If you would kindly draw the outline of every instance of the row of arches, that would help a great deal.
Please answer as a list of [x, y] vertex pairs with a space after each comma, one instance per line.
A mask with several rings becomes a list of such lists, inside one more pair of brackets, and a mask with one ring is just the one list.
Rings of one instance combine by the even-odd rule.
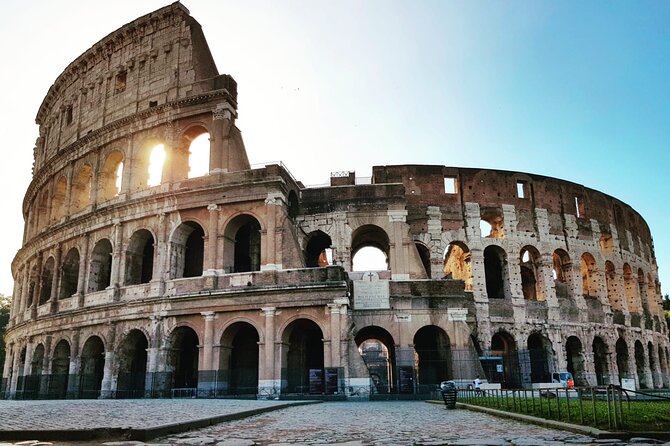
[[112, 200], [122, 192], [132, 192], [156, 186], [166, 181], [176, 181], [208, 175], [210, 166], [210, 139], [208, 129], [203, 125], [193, 125], [182, 134], [177, 145], [171, 148], [161, 138], [151, 138], [140, 145], [136, 153], [128, 156], [120, 149], [114, 149], [106, 153], [103, 158], [92, 160], [84, 160], [75, 164], [71, 171], [66, 171], [55, 175], [53, 183], [43, 187], [33, 200], [27, 220], [27, 233], [33, 235], [47, 226], [58, 223], [65, 217], [85, 210], [88, 206]]

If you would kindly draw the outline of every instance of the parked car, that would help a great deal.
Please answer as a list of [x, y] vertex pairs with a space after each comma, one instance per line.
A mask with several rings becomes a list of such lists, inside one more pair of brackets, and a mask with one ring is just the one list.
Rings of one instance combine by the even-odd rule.
[[552, 375], [552, 383], [561, 383], [562, 387], [569, 388], [574, 388], [574, 380], [572, 374], [569, 372], [553, 372]]

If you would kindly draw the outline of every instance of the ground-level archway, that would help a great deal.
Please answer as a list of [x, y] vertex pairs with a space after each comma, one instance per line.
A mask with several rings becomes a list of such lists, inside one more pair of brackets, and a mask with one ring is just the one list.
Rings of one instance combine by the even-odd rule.
[[67, 394], [69, 379], [70, 347], [69, 343], [64, 339], [59, 341], [54, 350], [52, 361], [48, 395], [52, 399], [64, 399]]
[[[503, 388], [516, 388], [520, 387], [520, 374], [518, 358], [518, 352], [516, 342], [510, 333], [502, 331], [493, 335], [491, 342], [491, 351], [489, 356], [490, 360], [482, 362], [488, 381], [495, 383], [500, 383]], [[499, 366], [503, 366], [501, 371]]]
[[282, 393], [307, 394], [322, 394], [325, 390], [323, 385], [324, 361], [323, 333], [320, 327], [313, 321], [301, 318], [290, 323], [283, 332], [282, 339], [284, 346], [282, 353]]
[[132, 398], [143, 397], [145, 394], [145, 389], [148, 341], [144, 333], [139, 330], [131, 330], [120, 344], [116, 354], [116, 360], [118, 369], [116, 393], [116, 398]]
[[540, 333], [532, 333], [527, 340], [527, 344], [530, 366], [530, 370], [531, 382], [536, 383], [542, 383], [551, 382], [551, 375], [553, 367], [553, 350], [551, 345], [551, 341]]
[[446, 332], [442, 329], [433, 325], [423, 327], [416, 332], [413, 340], [415, 352], [415, 358], [417, 382], [417, 393], [428, 393], [437, 387], [441, 381], [447, 380], [453, 378], [451, 363], [451, 354], [450, 341]]
[[91, 336], [85, 343], [82, 349], [79, 376], [79, 387], [78, 398], [97, 398], [100, 396], [101, 386], [103, 378], [105, 358], [103, 341], [97, 336]]
[[227, 328], [223, 334], [220, 343], [219, 367], [217, 393], [224, 395], [238, 396], [247, 395], [256, 395], [258, 391], [259, 345], [259, 334], [254, 326], [246, 322], [236, 322]]
[[607, 346], [601, 338], [596, 336], [593, 341], [592, 346], [595, 373], [596, 375], [596, 381], [597, 385], [605, 385], [610, 384], [609, 358], [609, 354]]
[[575, 386], [581, 386], [588, 385], [585, 372], [584, 355], [583, 347], [580, 339], [575, 336], [569, 336], [566, 342], [566, 347], [567, 371], [571, 373], [574, 379]]
[[355, 336], [355, 341], [362, 358], [369, 372], [372, 386], [371, 392], [381, 394], [396, 393], [398, 388], [398, 384], [396, 380], [397, 371], [396, 366], [395, 342], [391, 334], [383, 328], [376, 326], [367, 326], [358, 331]]
[[182, 396], [195, 396], [196, 390], [198, 386], [198, 367], [199, 351], [198, 347], [199, 343], [197, 334], [191, 327], [182, 326], [175, 329], [170, 336], [170, 348], [167, 361], [167, 365], [168, 371], [172, 372], [171, 387], [173, 395]]

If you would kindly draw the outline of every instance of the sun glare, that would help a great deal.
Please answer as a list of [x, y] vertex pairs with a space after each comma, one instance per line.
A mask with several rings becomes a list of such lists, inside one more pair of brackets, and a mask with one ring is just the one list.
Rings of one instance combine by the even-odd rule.
[[205, 133], [195, 138], [191, 143], [189, 149], [190, 154], [189, 157], [189, 169], [188, 178], [193, 178], [207, 175], [209, 171], [209, 163], [210, 147], [209, 134]]
[[163, 144], [158, 144], [152, 149], [149, 162], [149, 169], [148, 167], [149, 177], [147, 183], [150, 187], [159, 185], [162, 180], [162, 176], [163, 166], [165, 158], [165, 150]]

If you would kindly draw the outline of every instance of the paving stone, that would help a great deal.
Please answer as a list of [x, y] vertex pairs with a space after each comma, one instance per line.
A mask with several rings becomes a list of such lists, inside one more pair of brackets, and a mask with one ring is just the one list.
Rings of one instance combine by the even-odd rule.
[[108, 446], [138, 446], [145, 445], [146, 443], [139, 441], [115, 441], [113, 442], [107, 442], [103, 443], [103, 445]]
[[175, 445], [196, 446], [201, 446], [208, 445], [216, 443], [216, 439], [209, 437], [194, 437], [190, 438], [184, 438], [179, 440]]
[[489, 439], [469, 438], [464, 439], [460, 439], [452, 442], [449, 442], [449, 446], [454, 445], [480, 446], [508, 446], [510, 443], [504, 440], [496, 439]]
[[662, 442], [655, 439], [643, 437], [633, 437], [628, 440], [629, 443], [638, 444], [638, 443], [653, 444], [658, 444]]
[[246, 439], [230, 438], [223, 441], [219, 441], [216, 445], [217, 446], [255, 446], [256, 444], [254, 441]]

